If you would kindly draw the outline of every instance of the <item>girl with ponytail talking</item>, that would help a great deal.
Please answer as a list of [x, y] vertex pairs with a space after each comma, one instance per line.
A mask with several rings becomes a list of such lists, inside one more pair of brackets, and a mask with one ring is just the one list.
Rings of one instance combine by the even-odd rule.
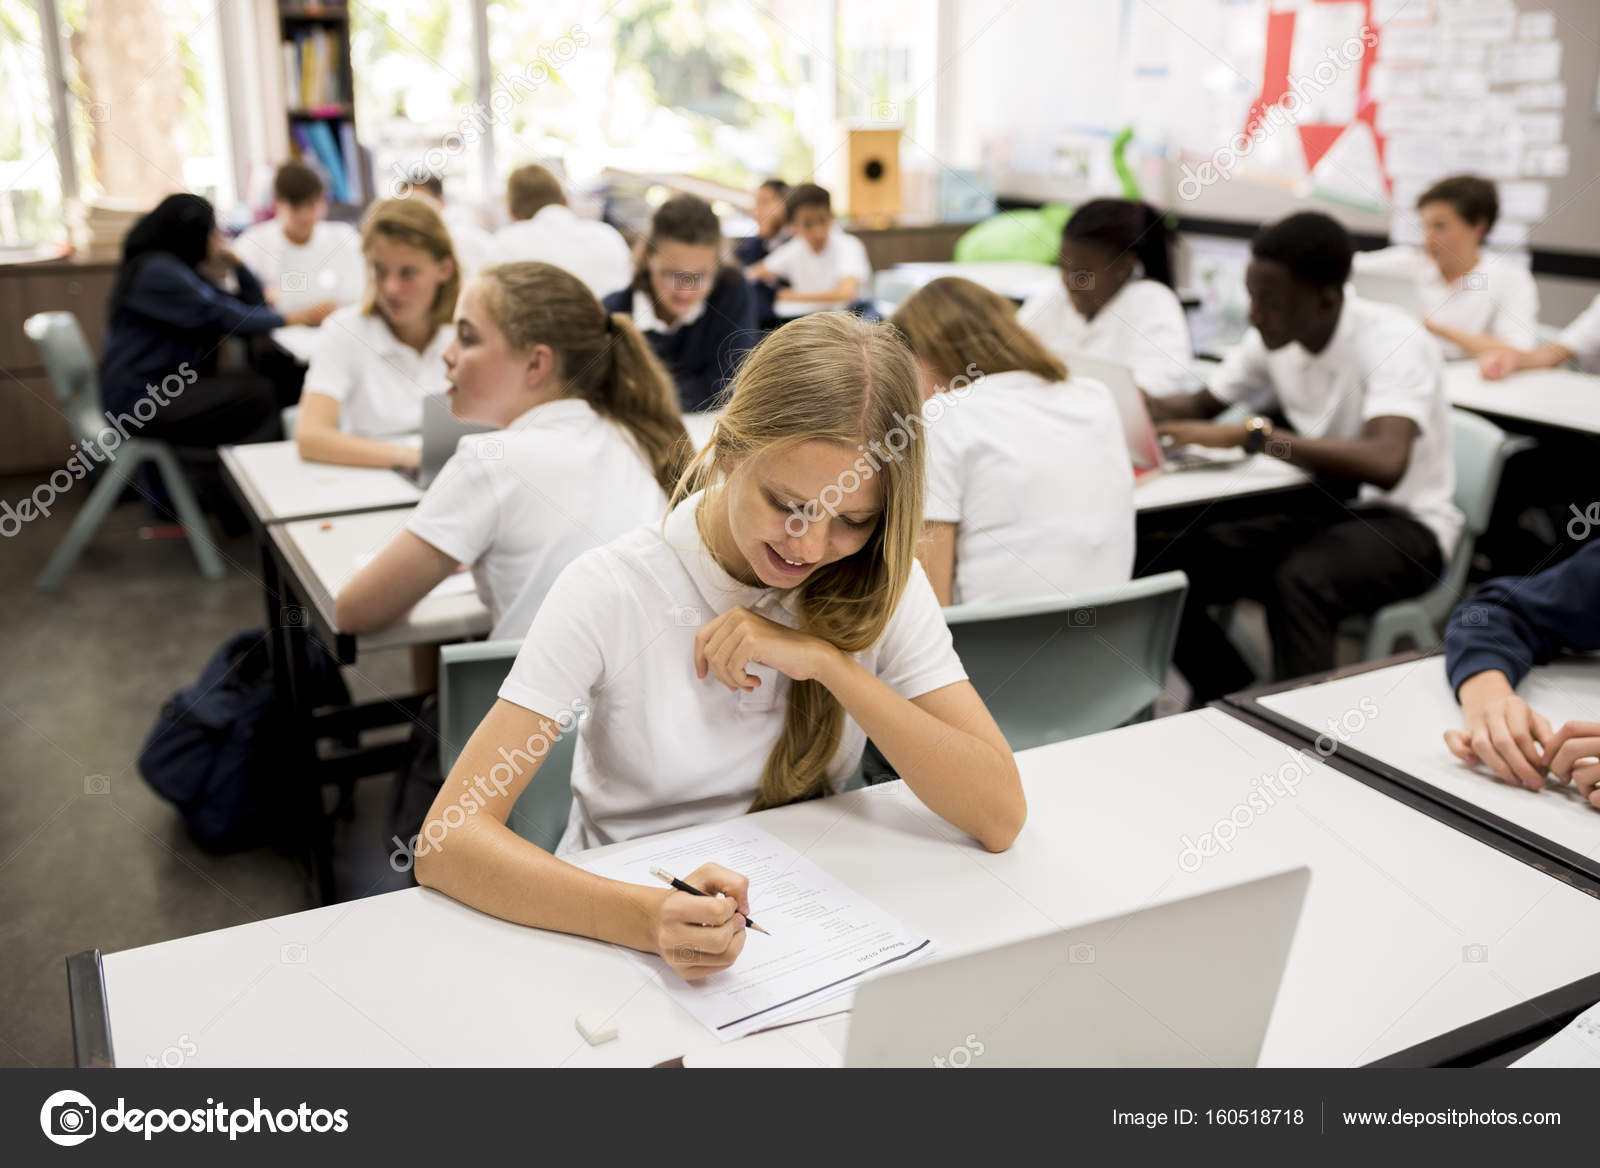
[[453, 412], [460, 418], [496, 425], [499, 431], [464, 438], [399, 534], [339, 592], [335, 616], [342, 631], [369, 634], [394, 622], [462, 563], [471, 565], [479, 594], [492, 614], [494, 637], [521, 637], [556, 577], [580, 554], [639, 525], [657, 523], [691, 451], [671, 382], [634, 326], [625, 316], [608, 314], [580, 279], [550, 264], [523, 261], [486, 269], [469, 283], [457, 308], [455, 336], [443, 354]]
[[[709, 443], [690, 464], [666, 520], [579, 556], [550, 590], [493, 707], [467, 744], [429, 814], [442, 818], [491, 767], [513, 757], [516, 777], [452, 828], [447, 846], [417, 857], [417, 880], [505, 920], [601, 939], [658, 954], [688, 980], [732, 965], [744, 944], [745, 877], [710, 863], [686, 877], [707, 897], [604, 880], [557, 858], [580, 850], [830, 794], [855, 770], [868, 735], [926, 807], [994, 852], [1011, 846], [1027, 812], [1014, 757], [958, 660], [937, 600], [916, 557], [923, 507], [924, 458], [918, 374], [912, 355], [890, 326], [823, 312], [792, 322], [762, 342], [741, 369]], [[505, 827], [508, 812], [540, 767], [525, 744], [556, 734], [582, 708], [568, 827], [553, 856]]]
[[1196, 380], [1189, 367], [1193, 350], [1186, 317], [1173, 285], [1169, 231], [1160, 211], [1143, 202], [1104, 198], [1081, 204], [1064, 227], [1060, 249], [1061, 286], [1031, 297], [1018, 312], [1018, 321], [1064, 359], [1078, 353], [1130, 366], [1135, 384], [1150, 394], [1162, 395], [1193, 389]]

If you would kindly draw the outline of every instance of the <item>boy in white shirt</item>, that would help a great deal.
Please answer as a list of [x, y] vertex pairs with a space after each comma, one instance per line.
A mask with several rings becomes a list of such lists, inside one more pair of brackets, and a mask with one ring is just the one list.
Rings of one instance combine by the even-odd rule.
[[1355, 255], [1353, 266], [1358, 272], [1392, 272], [1413, 278], [1426, 327], [1438, 338], [1447, 360], [1475, 356], [1503, 347], [1531, 348], [1535, 341], [1539, 305], [1536, 285], [1528, 268], [1511, 257], [1483, 255], [1482, 244], [1498, 217], [1498, 196], [1493, 182], [1471, 175], [1456, 175], [1438, 181], [1422, 193], [1416, 204], [1424, 231], [1423, 248], [1396, 246]]
[[291, 162], [279, 167], [274, 179], [274, 218], [245, 229], [234, 242], [233, 253], [259, 280], [270, 303], [284, 314], [325, 306], [324, 316], [335, 308], [360, 301], [365, 286], [365, 267], [359, 233], [351, 224], [325, 221], [327, 207], [324, 185], [316, 172], [301, 163]]
[[776, 303], [811, 302], [817, 309], [830, 305], [849, 305], [864, 298], [873, 272], [863, 243], [838, 226], [832, 214], [829, 192], [818, 184], [806, 183], [792, 188], [785, 203], [792, 237], [750, 270], [752, 279], [769, 282], [784, 281], [789, 285], [776, 292]]
[[567, 205], [566, 193], [556, 175], [544, 166], [528, 165], [514, 169], [507, 182], [507, 203], [513, 222], [493, 235], [495, 262], [535, 261], [553, 264], [578, 276], [598, 299], [631, 285], [634, 273], [632, 253], [620, 233], [607, 223], [580, 218]]
[[[1174, 661], [1193, 687], [1196, 705], [1249, 685], [1256, 679], [1206, 609], [1247, 596], [1261, 601], [1267, 610], [1277, 677], [1282, 681], [1333, 667], [1339, 622], [1424, 591], [1436, 581], [1460, 534], [1463, 518], [1453, 502], [1454, 481], [1449, 415], [1438, 350], [1399, 309], [1344, 296], [1352, 249], [1345, 229], [1326, 215], [1302, 212], [1265, 227], [1256, 236], [1246, 277], [1253, 329], [1221, 365], [1208, 388], [1189, 395], [1148, 399], [1165, 440], [1260, 452], [1361, 487], [1348, 504], [1322, 487], [1302, 503], [1275, 502], [1259, 517], [1218, 523], [1171, 543], [1158, 558], [1162, 568], [1182, 568], [1191, 580]], [[1175, 418], [1212, 418], [1238, 401], [1285, 414], [1295, 430], [1278, 429], [1261, 414], [1238, 426]]]

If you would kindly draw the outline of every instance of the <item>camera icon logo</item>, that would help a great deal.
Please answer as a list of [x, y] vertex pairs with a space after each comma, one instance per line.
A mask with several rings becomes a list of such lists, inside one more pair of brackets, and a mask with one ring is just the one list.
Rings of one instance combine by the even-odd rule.
[[1290, 456], [1290, 444], [1287, 440], [1280, 438], [1273, 438], [1266, 444], [1265, 451], [1270, 458], [1285, 460]]
[[1097, 620], [1095, 608], [1081, 608], [1072, 610], [1070, 614], [1070, 622], [1073, 627], [1087, 628], [1096, 626]]
[[1480, 627], [1486, 624], [1486, 611], [1480, 606], [1469, 606], [1462, 610], [1462, 625], [1470, 627]]
[[307, 947], [300, 943], [289, 943], [280, 946], [280, 962], [284, 964], [305, 964], [307, 960]]
[[1086, 943], [1078, 943], [1069, 948], [1069, 964], [1093, 964], [1096, 959], [1096, 950], [1094, 946]]
[[61, 1090], [48, 1097], [41, 1108], [40, 1117], [41, 1128], [47, 1139], [60, 1146], [76, 1146], [95, 1135], [97, 1128], [97, 1108], [87, 1097], [75, 1090]]
[[304, 627], [309, 623], [307, 610], [300, 606], [286, 606], [280, 610], [280, 624], [285, 627]]
[[1091, 271], [1079, 269], [1067, 273], [1066, 282], [1068, 289], [1074, 291], [1083, 291], [1092, 290], [1095, 286], [1095, 274]]
[[900, 113], [898, 104], [890, 101], [880, 101], [873, 103], [871, 109], [871, 120], [882, 122], [892, 122], [900, 120]]
[[307, 274], [300, 271], [286, 271], [281, 274], [280, 281], [281, 290], [287, 292], [305, 292], [308, 286]]
[[701, 610], [692, 606], [674, 606], [671, 610], [672, 619], [675, 625], [682, 627], [699, 627], [703, 622]]
[[490, 460], [499, 460], [503, 458], [504, 452], [504, 444], [502, 440], [497, 438], [484, 438], [477, 442], [475, 448], [476, 454], [479, 459]]
[[1487, 273], [1475, 271], [1468, 274], [1463, 281], [1463, 287], [1468, 290], [1486, 290], [1488, 283]]
[[1481, 944], [1469, 944], [1462, 947], [1462, 962], [1467, 963], [1487, 963], [1489, 959], [1489, 950], [1487, 945]]
[[102, 774], [85, 775], [84, 791], [86, 795], [107, 795], [110, 790], [110, 776]]
[[86, 121], [93, 124], [103, 123], [109, 120], [109, 104], [102, 102], [93, 102], [87, 104], [83, 109], [83, 114]]
[[702, 956], [701, 951], [691, 945], [679, 945], [674, 947], [674, 959], [680, 963], [690, 965], [698, 962]]

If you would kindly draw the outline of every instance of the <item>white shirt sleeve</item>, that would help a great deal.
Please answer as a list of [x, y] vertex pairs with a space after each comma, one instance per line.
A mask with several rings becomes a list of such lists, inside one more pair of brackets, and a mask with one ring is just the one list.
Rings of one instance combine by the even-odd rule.
[[258, 279], [264, 288], [276, 290], [279, 282], [283, 236], [275, 220], [270, 220], [247, 227], [234, 242], [233, 249], [240, 260]]
[[1537, 286], [1530, 272], [1515, 265], [1505, 264], [1498, 270], [1488, 274], [1488, 279], [1503, 281], [1504, 285], [1496, 299], [1495, 311], [1486, 330], [1488, 334], [1519, 349], [1531, 349], [1537, 344], [1537, 321], [1539, 309]]
[[1266, 350], [1257, 330], [1251, 327], [1240, 343], [1229, 350], [1211, 377], [1207, 387], [1212, 396], [1227, 404], [1246, 403], [1259, 410], [1269, 408], [1277, 396], [1266, 361]]
[[337, 286], [334, 298], [341, 304], [352, 304], [362, 299], [366, 284], [367, 265], [357, 229], [348, 223], [322, 223], [319, 227], [332, 229], [333, 245], [330, 249], [328, 263], [337, 272]]
[[962, 482], [964, 478], [963, 454], [950, 413], [925, 427], [926, 491], [924, 506], [924, 519], [929, 522], [958, 523], [962, 516]]
[[1589, 307], [1559, 334], [1558, 343], [1571, 351], [1580, 367], [1589, 372], [1600, 372], [1600, 295], [1597, 295]]
[[459, 563], [474, 565], [493, 545], [499, 525], [499, 502], [489, 470], [482, 460], [477, 459], [473, 436], [462, 438], [455, 455], [450, 458], [427, 490], [406, 524], [407, 529]]
[[920, 562], [916, 561], [901, 600], [876, 647], [876, 672], [879, 679], [908, 700], [942, 687], [966, 679], [967, 675], [954, 648], [953, 639], [936, 596]]
[[1369, 369], [1366, 374], [1362, 410], [1363, 422], [1382, 416], [1400, 416], [1413, 420], [1420, 434], [1428, 429], [1431, 418], [1436, 417], [1436, 399], [1443, 391], [1441, 361], [1438, 347], [1424, 342], [1422, 334], [1412, 332], [1398, 348], [1394, 347], [1392, 336], [1376, 339], [1369, 348]]
[[591, 694], [604, 682], [606, 628], [616, 625], [613, 610], [622, 594], [606, 547], [589, 550], [570, 563], [557, 578], [537, 610], [522, 647], [498, 693], [501, 698], [551, 719], [581, 703], [588, 704]]
[[1125, 324], [1142, 340], [1130, 364], [1136, 385], [1148, 392], [1160, 395], [1185, 391], [1194, 384], [1195, 378], [1189, 366], [1193, 351], [1187, 318], [1177, 294], [1159, 282], [1142, 280], [1127, 290], [1137, 294], [1131, 299], [1120, 297], [1104, 311], [1114, 310], [1123, 316]]
[[323, 334], [310, 363], [303, 384], [303, 393], [321, 393], [343, 404], [355, 389], [360, 378], [360, 355], [367, 347], [358, 337], [351, 335], [350, 323], [360, 324], [357, 319], [342, 312], [336, 312], [328, 317], [321, 327]]
[[859, 238], [841, 230], [836, 233], [835, 244], [837, 251], [835, 283], [852, 276], [860, 281], [859, 295], [866, 296], [873, 272], [865, 246]]
[[777, 247], [761, 262], [773, 274], [787, 279], [791, 277], [795, 261], [800, 256], [800, 249], [808, 247], [804, 240], [795, 236]]

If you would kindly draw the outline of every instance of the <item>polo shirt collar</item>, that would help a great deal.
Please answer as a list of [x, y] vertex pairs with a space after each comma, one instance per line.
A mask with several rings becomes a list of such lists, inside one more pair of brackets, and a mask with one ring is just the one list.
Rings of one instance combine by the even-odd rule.
[[1298, 368], [1305, 369], [1331, 361], [1338, 362], [1342, 360], [1340, 355], [1354, 343], [1360, 326], [1356, 318], [1360, 315], [1362, 302], [1347, 288], [1344, 294], [1338, 321], [1328, 342], [1320, 352], [1312, 353], [1297, 341], [1288, 346]]
[[695, 514], [706, 492], [702, 490], [689, 495], [667, 515], [663, 527], [663, 538], [693, 583], [698, 593], [714, 609], [707, 619], [741, 605], [770, 619], [782, 619], [776, 615], [780, 610], [789, 616], [783, 623], [793, 626], [793, 617], [798, 604], [797, 589], [780, 590], [761, 585], [748, 585], [734, 578], [719, 564], [701, 540]]
[[397, 337], [379, 311], [375, 308], [372, 312], [362, 314], [370, 323], [370, 330], [375, 346], [383, 357], [406, 359], [414, 361], [442, 361], [443, 353], [450, 343], [453, 326], [445, 325], [436, 328], [425, 349], [419, 353]]
[[634, 289], [632, 301], [632, 317], [637, 328], [642, 332], [652, 332], [668, 335], [696, 322], [705, 312], [707, 302], [702, 299], [670, 325], [663, 323], [654, 309], [652, 296], [646, 291]]
[[571, 420], [580, 420], [594, 416], [593, 408], [582, 398], [569, 397], [549, 400], [532, 407], [519, 415], [506, 427], [506, 431], [522, 431], [536, 425], [547, 426]]

